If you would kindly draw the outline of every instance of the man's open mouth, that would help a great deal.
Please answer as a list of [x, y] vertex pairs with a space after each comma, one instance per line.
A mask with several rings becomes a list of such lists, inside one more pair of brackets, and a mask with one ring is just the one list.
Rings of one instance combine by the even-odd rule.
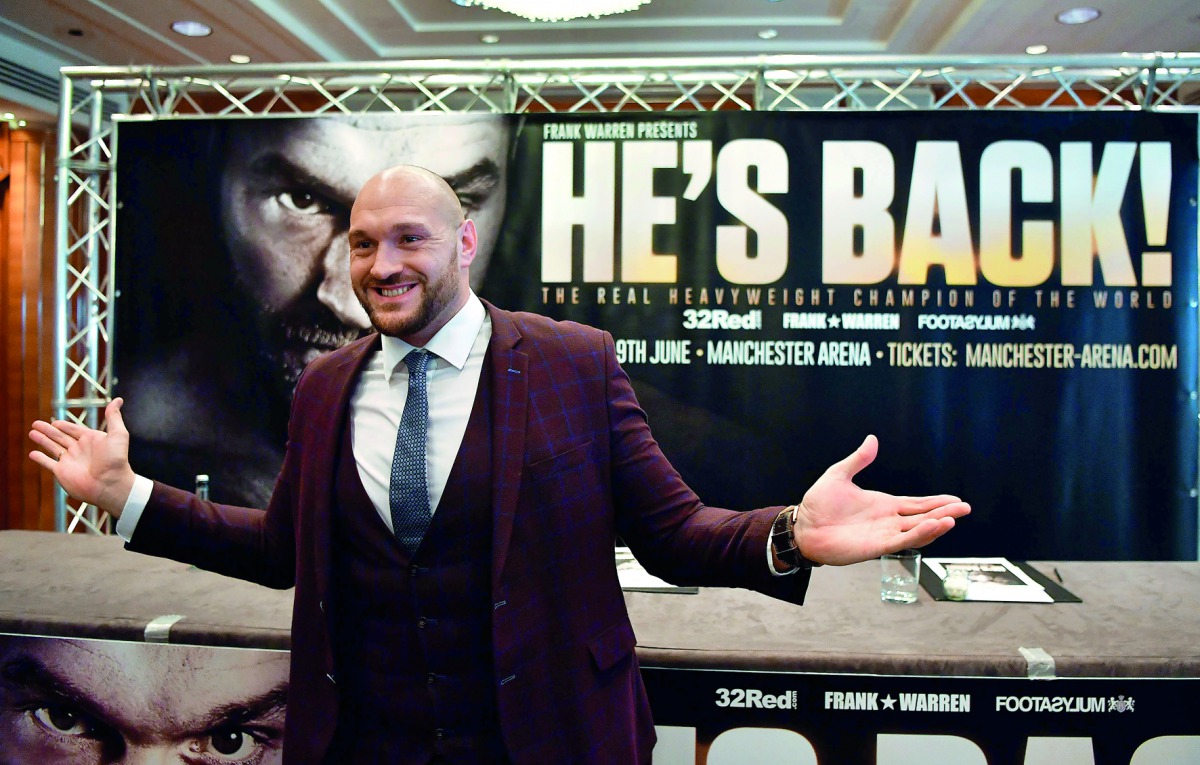
[[402, 286], [390, 286], [377, 288], [380, 295], [386, 298], [397, 297], [404, 294], [413, 289], [415, 285], [404, 285]]

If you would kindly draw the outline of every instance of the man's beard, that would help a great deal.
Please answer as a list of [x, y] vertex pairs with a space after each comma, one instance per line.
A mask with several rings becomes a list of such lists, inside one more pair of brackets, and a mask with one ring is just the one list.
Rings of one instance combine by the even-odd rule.
[[400, 278], [372, 282], [361, 287], [356, 284], [354, 290], [372, 325], [381, 334], [393, 337], [404, 338], [422, 330], [440, 316], [455, 299], [458, 288], [458, 275], [453, 268], [447, 268], [432, 281], [417, 277], [421, 292], [420, 300], [414, 312], [405, 316], [394, 314], [389, 311], [378, 311], [369, 302], [369, 290], [400, 282]]
[[263, 341], [262, 354], [270, 370], [277, 370], [280, 387], [289, 397], [305, 367], [320, 355], [343, 346], [358, 338], [363, 332], [357, 328], [345, 325], [313, 295], [298, 301], [280, 313], [264, 314], [259, 318]]

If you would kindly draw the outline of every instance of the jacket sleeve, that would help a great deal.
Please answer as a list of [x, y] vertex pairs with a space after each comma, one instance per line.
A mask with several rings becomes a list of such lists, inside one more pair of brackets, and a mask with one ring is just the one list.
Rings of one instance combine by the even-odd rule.
[[286, 492], [282, 478], [277, 483], [268, 510], [263, 510], [224, 505], [203, 500], [191, 493], [156, 482], [150, 500], [127, 549], [188, 563], [213, 572], [242, 579], [278, 589], [293, 587], [295, 577], [295, 548], [291, 512], [282, 507], [285, 503], [281, 495]]
[[743, 587], [794, 603], [802, 603], [809, 579], [808, 570], [776, 577], [769, 569], [767, 554], [771, 525], [783, 506], [741, 512], [705, 506], [671, 465], [651, 434], [644, 411], [640, 408], [629, 379], [617, 361], [611, 335], [605, 331], [603, 337], [608, 407], [613, 499], [617, 518], [617, 530], [643, 565], [655, 575], [678, 585]]

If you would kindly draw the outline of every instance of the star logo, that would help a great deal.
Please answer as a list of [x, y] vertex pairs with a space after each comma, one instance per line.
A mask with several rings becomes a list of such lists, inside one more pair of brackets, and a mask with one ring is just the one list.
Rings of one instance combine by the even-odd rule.
[[894, 711], [896, 699], [889, 695], [881, 699], [884, 709], [890, 710]]
[[828, 316], [828, 326], [832, 328], [838, 328], [840, 325], [840, 317], [834, 315]]

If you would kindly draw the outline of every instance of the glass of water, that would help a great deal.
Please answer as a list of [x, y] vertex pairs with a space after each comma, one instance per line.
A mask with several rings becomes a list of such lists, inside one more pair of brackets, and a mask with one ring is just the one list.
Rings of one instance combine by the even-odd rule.
[[883, 555], [881, 559], [881, 588], [880, 593], [882, 602], [905, 604], [913, 603], [917, 601], [919, 575], [921, 562], [921, 552], [916, 549], [906, 549], [894, 553]]

